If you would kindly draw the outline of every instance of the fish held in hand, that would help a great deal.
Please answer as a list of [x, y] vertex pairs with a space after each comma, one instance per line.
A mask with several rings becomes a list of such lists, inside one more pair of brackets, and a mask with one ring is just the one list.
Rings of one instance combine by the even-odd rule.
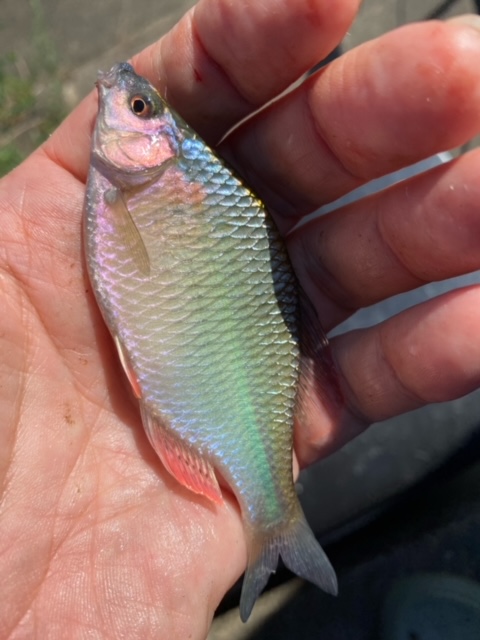
[[[335, 572], [307, 524], [295, 492], [292, 476], [292, 427], [311, 382], [311, 360], [299, 340], [300, 293], [283, 242], [266, 209], [244, 184], [159, 95], [153, 86], [125, 62], [98, 76], [99, 110], [93, 137], [91, 161], [86, 194], [84, 224], [87, 265], [97, 301], [117, 347], [121, 362], [136, 397], [148, 438], [167, 470], [183, 485], [220, 505], [223, 499], [216, 472], [226, 479], [241, 507], [248, 548], [248, 563], [239, 607], [243, 621], [248, 618], [256, 600], [281, 556], [289, 569], [333, 594], [337, 588]], [[309, 322], [317, 322], [311, 309]]]

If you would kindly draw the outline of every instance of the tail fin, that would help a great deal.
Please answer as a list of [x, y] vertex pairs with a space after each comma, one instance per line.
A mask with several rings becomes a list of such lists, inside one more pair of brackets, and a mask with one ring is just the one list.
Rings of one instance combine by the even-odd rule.
[[275, 572], [280, 555], [286, 566], [297, 575], [313, 583], [328, 593], [336, 596], [338, 589], [337, 580], [335, 572], [322, 548], [315, 538], [300, 509], [299, 515], [288, 527], [272, 535], [261, 538], [259, 542], [253, 541], [249, 550], [249, 559], [243, 583], [240, 604], [240, 614], [242, 621], [246, 622], [250, 615], [256, 600], [265, 586], [271, 573]]

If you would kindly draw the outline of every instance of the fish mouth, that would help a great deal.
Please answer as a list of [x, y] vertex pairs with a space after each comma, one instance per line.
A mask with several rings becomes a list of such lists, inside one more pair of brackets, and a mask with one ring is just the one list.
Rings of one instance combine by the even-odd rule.
[[111, 69], [106, 72], [99, 70], [97, 74], [97, 80], [95, 84], [99, 90], [107, 90], [113, 87], [119, 80], [122, 75], [135, 75], [135, 72], [132, 66], [126, 62], [114, 64]]
[[97, 81], [96, 79], [95, 86], [99, 89], [108, 89], [112, 87], [113, 83], [109, 76], [109, 72], [104, 72], [100, 70], [99, 70], [97, 74]]

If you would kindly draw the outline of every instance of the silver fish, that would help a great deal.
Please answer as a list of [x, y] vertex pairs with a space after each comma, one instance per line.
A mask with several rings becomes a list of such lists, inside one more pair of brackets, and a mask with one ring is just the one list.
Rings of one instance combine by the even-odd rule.
[[[292, 480], [292, 431], [294, 414], [300, 414], [312, 377], [309, 355], [299, 351], [299, 290], [283, 243], [267, 211], [255, 196], [129, 64], [122, 62], [98, 77], [99, 112], [94, 133], [85, 207], [85, 240], [88, 269], [97, 300], [118, 349], [120, 359], [138, 401], [146, 433], [167, 470], [183, 485], [222, 506], [222, 495], [215, 472], [223, 475], [240, 503], [248, 546], [248, 561], [239, 610], [246, 621], [257, 598], [281, 556], [289, 569], [333, 594], [338, 590], [334, 571], [305, 520]], [[310, 310], [310, 321], [318, 324]]]

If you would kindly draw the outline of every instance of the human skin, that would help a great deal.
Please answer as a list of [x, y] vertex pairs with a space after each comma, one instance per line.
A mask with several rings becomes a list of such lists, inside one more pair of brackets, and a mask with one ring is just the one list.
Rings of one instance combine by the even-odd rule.
[[[40, 149], [0, 182], [1, 234], [0, 255], [0, 480], [1, 502], [0, 551], [0, 638], [205, 638], [218, 602], [246, 567], [246, 550], [239, 510], [227, 492], [224, 507], [213, 507], [177, 484], [164, 470], [146, 440], [136, 407], [129, 398], [110, 337], [93, 299], [82, 256], [81, 216], [96, 98], [92, 92]], [[366, 181], [447, 148], [463, 144], [480, 130], [480, 34], [469, 23], [425, 23], [404, 27], [350, 51], [292, 93], [241, 126], [218, 147], [269, 206], [286, 240], [296, 272], [328, 331], [361, 307], [429, 282], [480, 269], [480, 154], [476, 149], [454, 161], [291, 232], [304, 215]], [[169, 34], [134, 59], [136, 70], [154, 82], [177, 110], [213, 146], [233, 125], [270, 100], [341, 41], [359, 6], [353, 0], [318, 0], [202, 0]], [[342, 335], [331, 342], [346, 408], [356, 420], [341, 424], [337, 412], [317, 398], [304, 424], [295, 425], [296, 455], [302, 467], [334, 450], [368, 424], [429, 403], [456, 398], [480, 386], [480, 289], [473, 285], [416, 306], [375, 327]]]

